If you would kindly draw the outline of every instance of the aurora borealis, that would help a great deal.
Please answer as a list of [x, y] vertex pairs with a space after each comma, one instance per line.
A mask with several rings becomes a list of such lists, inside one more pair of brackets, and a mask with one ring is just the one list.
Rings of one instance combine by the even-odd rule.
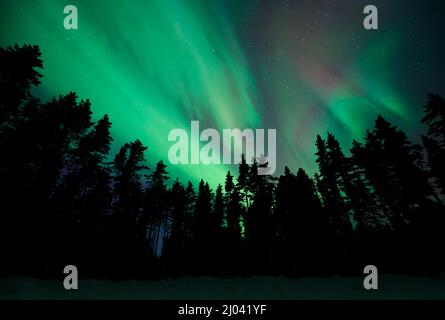
[[[428, 92], [445, 93], [444, 55], [445, 5], [442, 1], [320, 1], [253, 1], [138, 0], [124, 1], [51, 0], [7, 1], [0, 2], [1, 46], [27, 43], [40, 45], [44, 65], [44, 78], [36, 93], [44, 100], [73, 90], [82, 98], [90, 98], [96, 119], [108, 113], [113, 123], [112, 132], [116, 148], [125, 142], [138, 138], [149, 147], [145, 157], [151, 167], [161, 158], [168, 164], [167, 155], [171, 143], [167, 139], [169, 131], [175, 128], [189, 128], [191, 120], [198, 120], [205, 128], [277, 128], [277, 174], [281, 173], [285, 164], [293, 170], [300, 166], [314, 173], [315, 136], [330, 131], [336, 135], [346, 151], [353, 139], [360, 139], [379, 113], [406, 131], [415, 142], [424, 128], [420, 124], [421, 107]], [[228, 167], [221, 165], [169, 165], [171, 176], [195, 180], [203, 178], [214, 184], [221, 181]], [[365, 31], [362, 26], [364, 5], [371, 3], [379, 8], [379, 31]], [[79, 11], [79, 30], [63, 29], [63, 7], [68, 4], [76, 5]]]

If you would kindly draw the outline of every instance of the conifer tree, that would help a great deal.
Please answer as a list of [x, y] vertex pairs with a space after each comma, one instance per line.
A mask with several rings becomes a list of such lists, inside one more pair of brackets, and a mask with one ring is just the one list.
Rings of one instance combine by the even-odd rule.
[[423, 106], [425, 114], [421, 122], [429, 126], [427, 135], [423, 135], [422, 138], [423, 144], [427, 152], [428, 159], [428, 163], [431, 169], [431, 173], [434, 178], [438, 189], [441, 194], [445, 194], [445, 114], [445, 101], [440, 95], [430, 93], [428, 96], [427, 104]]
[[184, 254], [185, 246], [185, 220], [186, 194], [183, 185], [176, 179], [169, 193], [171, 221], [168, 231], [164, 231], [166, 235], [163, 245], [162, 257], [168, 273], [176, 276], [181, 274], [181, 265], [186, 258]]
[[168, 230], [168, 225], [170, 220], [168, 216], [169, 209], [168, 198], [168, 193], [166, 183], [169, 178], [166, 169], [166, 165], [160, 160], [157, 164], [155, 169], [149, 177], [149, 184], [145, 191], [144, 208], [144, 222], [147, 234], [146, 238], [147, 240], [149, 253], [154, 256], [158, 255], [162, 246], [162, 238]]
[[113, 211], [107, 226], [107, 230], [108, 250], [107, 255], [111, 261], [107, 261], [113, 270], [114, 268], [114, 277], [125, 278], [136, 272], [135, 269], [141, 267], [140, 260], [142, 251], [144, 253], [145, 237], [143, 227], [140, 222], [140, 216], [143, 198], [141, 179], [141, 171], [148, 168], [145, 164], [144, 153], [147, 148], [138, 139], [136, 141], [124, 144], [116, 155], [113, 162], [113, 173], [114, 185], [112, 205]]
[[361, 154], [357, 159], [367, 176], [386, 211], [391, 222], [392, 227], [396, 230], [403, 230], [412, 219], [415, 208], [423, 203], [428, 202], [428, 196], [430, 196], [432, 191], [428, 183], [426, 172], [422, 169], [422, 159], [420, 146], [411, 143], [406, 136], [405, 133], [387, 121], [381, 115], [376, 119], [374, 131], [368, 131], [365, 137], [365, 143], [361, 150], [356, 146], [356, 154]]

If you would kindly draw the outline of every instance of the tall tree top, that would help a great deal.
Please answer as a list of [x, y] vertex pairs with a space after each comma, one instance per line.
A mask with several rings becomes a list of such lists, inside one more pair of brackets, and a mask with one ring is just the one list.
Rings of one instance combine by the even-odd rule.
[[13, 47], [9, 46], [5, 48], [0, 47], [0, 87], [8, 89], [3, 93], [7, 95], [1, 98], [2, 100], [6, 98], [6, 103], [20, 103], [25, 99], [29, 97], [29, 91], [32, 86], [38, 86], [40, 83], [40, 79], [42, 76], [36, 69], [38, 68], [43, 69], [43, 63], [41, 59], [41, 53], [38, 46], [26, 45], [19, 47], [16, 43]]
[[225, 180], [225, 191], [226, 193], [230, 193], [234, 188], [233, 176], [231, 175], [230, 171], [228, 171]]
[[156, 164], [156, 167], [154, 171], [151, 175], [150, 177], [151, 185], [152, 188], [165, 188], [165, 182], [169, 179], [168, 174], [166, 170], [167, 166], [164, 164], [162, 160]]
[[436, 94], [430, 93], [428, 96], [427, 104], [423, 106], [425, 114], [421, 122], [429, 126], [428, 135], [437, 140], [441, 146], [445, 146], [445, 100], [441, 96]]

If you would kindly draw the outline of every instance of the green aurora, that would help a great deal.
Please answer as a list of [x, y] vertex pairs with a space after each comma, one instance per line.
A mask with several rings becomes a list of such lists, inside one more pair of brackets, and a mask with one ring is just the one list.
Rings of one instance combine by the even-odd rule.
[[[346, 151], [353, 139], [360, 139], [379, 113], [408, 132], [409, 137], [417, 141], [423, 128], [420, 124], [421, 107], [428, 91], [444, 94], [445, 81], [443, 33], [445, 20], [445, 6], [442, 1], [386, 1], [217, 1], [169, 0], [95, 1], [22, 0], [0, 2], [1, 46], [26, 43], [39, 45], [43, 54], [44, 78], [36, 93], [44, 101], [53, 96], [75, 90], [81, 99], [90, 98], [96, 119], [108, 113], [113, 124], [114, 151], [125, 142], [139, 138], [149, 148], [145, 156], [151, 168], [160, 159], [168, 164], [167, 154], [172, 143], [167, 140], [168, 132], [175, 128], [190, 128], [190, 120], [199, 120], [201, 128], [265, 128], [277, 128], [277, 175], [287, 165], [293, 170], [301, 166], [312, 173], [316, 171], [314, 142], [317, 134], [330, 131], [338, 137]], [[170, 176], [195, 181], [203, 177], [213, 185], [222, 181], [227, 170], [237, 168], [223, 165], [169, 165]], [[370, 2], [379, 8], [379, 31], [367, 31], [362, 28], [363, 8]], [[79, 30], [63, 29], [63, 7], [68, 4], [75, 4], [79, 11]]]

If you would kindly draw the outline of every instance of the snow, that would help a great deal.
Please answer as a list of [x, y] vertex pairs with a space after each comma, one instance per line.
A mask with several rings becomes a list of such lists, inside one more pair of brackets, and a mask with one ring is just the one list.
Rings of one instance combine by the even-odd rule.
[[362, 283], [364, 278], [358, 277], [303, 278], [297, 279], [291, 279], [284, 277], [261, 277], [220, 279], [208, 277], [170, 279], [155, 281], [133, 281], [85, 280], [79, 279], [79, 290], [67, 290], [63, 289], [63, 281], [53, 281], [30, 278], [8, 278], [0, 279], [0, 300], [9, 299], [55, 299], [59, 300], [74, 299], [124, 299], [189, 300], [200, 299], [241, 300], [246, 299], [283, 300], [328, 299], [332, 300], [345, 299], [357, 299], [361, 300], [376, 299], [390, 300], [397, 299], [445, 299], [445, 274], [440, 274], [433, 277], [381, 274], [379, 278], [379, 289], [371, 291], [364, 290]]

